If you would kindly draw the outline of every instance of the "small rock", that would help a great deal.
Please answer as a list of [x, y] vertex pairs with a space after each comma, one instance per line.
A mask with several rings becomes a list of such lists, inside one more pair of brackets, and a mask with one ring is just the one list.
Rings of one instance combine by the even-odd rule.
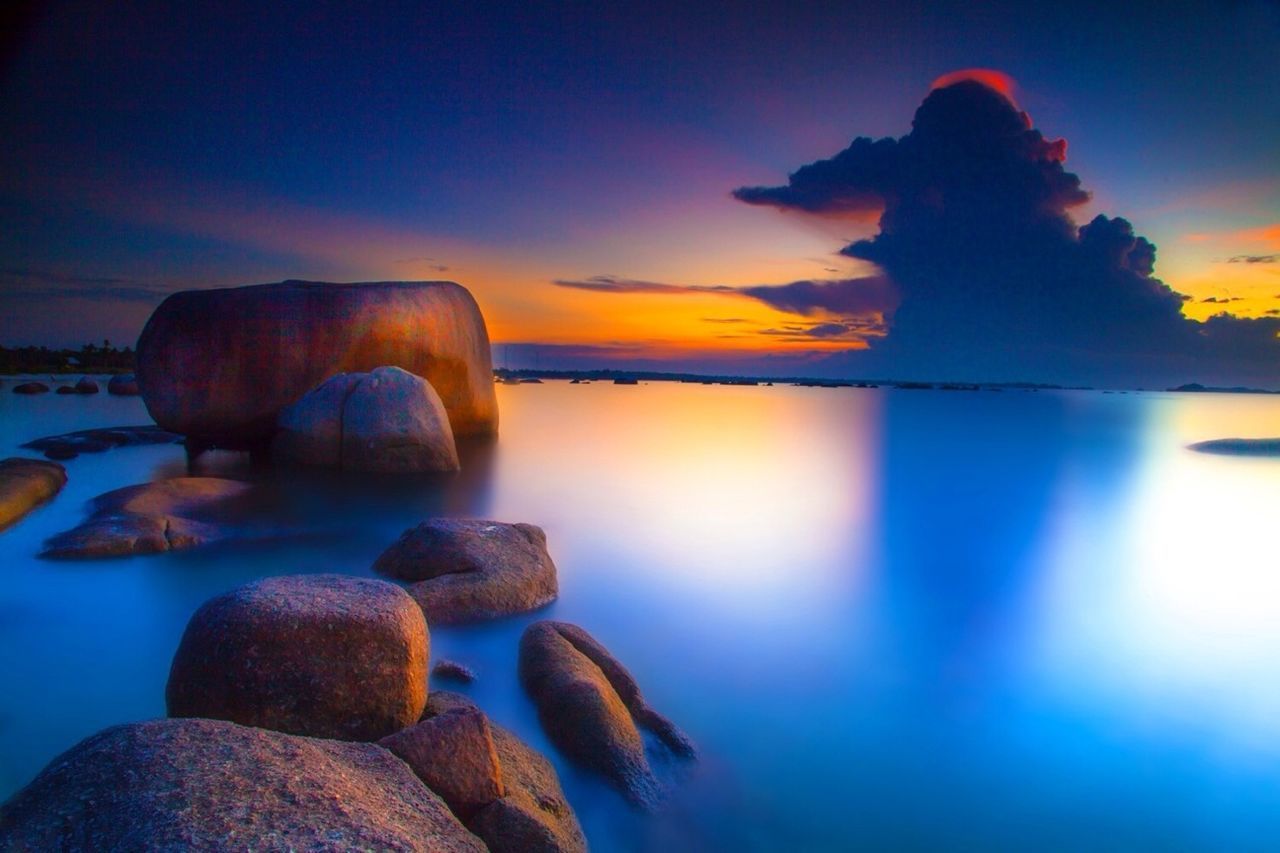
[[420, 610], [401, 588], [383, 581], [334, 575], [270, 577], [209, 600], [192, 616], [175, 655], [165, 695], [170, 716], [215, 718], [295, 734], [344, 740], [373, 741], [397, 732], [419, 720], [426, 700], [429, 635]]
[[107, 390], [109, 394], [120, 396], [136, 396], [140, 395], [140, 389], [136, 378], [134, 374], [123, 374], [114, 376], [108, 381]]
[[504, 795], [505, 791], [500, 777], [499, 762], [494, 746], [487, 717], [477, 709], [454, 709], [427, 719], [382, 739], [378, 743], [400, 757], [429, 788], [442, 797], [456, 815], [465, 821], [478, 810]]
[[55, 389], [55, 393], [59, 395], [75, 395], [79, 393], [74, 385], [60, 385]]
[[375, 561], [374, 570], [384, 575], [413, 582], [408, 591], [421, 606], [429, 622], [446, 624], [488, 619], [534, 610], [554, 601], [558, 593], [557, 570], [546, 548], [546, 537], [541, 528], [527, 524], [509, 524], [485, 519], [431, 519], [407, 531]]
[[60, 464], [38, 460], [12, 457], [0, 461], [0, 531], [15, 523], [36, 507], [49, 500], [61, 490], [67, 481], [65, 470]]
[[27, 382], [18, 384], [12, 389], [12, 393], [23, 395], [30, 395], [46, 393], [50, 390], [49, 386], [40, 382]]
[[75, 384], [74, 389], [75, 393], [86, 395], [97, 394], [101, 390], [97, 382], [87, 377], [83, 377]]
[[64, 434], [40, 438], [23, 444], [22, 448], [41, 450], [49, 459], [70, 459], [81, 453], [96, 453], [119, 447], [178, 443], [182, 440], [180, 436], [160, 429], [153, 425], [140, 425], [82, 430]]
[[430, 674], [436, 678], [464, 683], [471, 683], [475, 681], [476, 675], [470, 668], [458, 662], [447, 660], [441, 660], [434, 664]]

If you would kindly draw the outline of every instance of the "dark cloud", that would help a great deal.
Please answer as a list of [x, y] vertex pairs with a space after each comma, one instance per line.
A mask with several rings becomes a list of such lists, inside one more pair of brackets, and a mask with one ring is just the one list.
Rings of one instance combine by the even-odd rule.
[[450, 267], [439, 262], [435, 258], [429, 257], [412, 257], [408, 258], [398, 259], [393, 262], [398, 265], [413, 264], [425, 264], [427, 268], [437, 272], [443, 272], [448, 271]]
[[1244, 255], [1234, 256], [1228, 259], [1227, 263], [1264, 264], [1268, 264], [1280, 262], [1280, 254], [1270, 254], [1268, 255]]
[[600, 275], [580, 280], [556, 279], [551, 283], [561, 287], [604, 293], [623, 294], [645, 293], [650, 294], [683, 294], [715, 292], [730, 292], [734, 289], [726, 286], [709, 286], [674, 284], [630, 279], [609, 275]]
[[878, 233], [844, 247], [842, 254], [878, 265], [901, 298], [896, 310], [887, 315], [890, 333], [867, 353], [848, 356], [850, 369], [900, 377], [1144, 382], [1194, 378], [1280, 377], [1275, 319], [1241, 319], [1224, 314], [1199, 324], [1181, 314], [1184, 298], [1155, 277], [1156, 246], [1134, 232], [1128, 220], [1100, 215], [1078, 228], [1069, 212], [1090, 198], [1076, 175], [1065, 170], [1066, 142], [1045, 138], [1007, 96], [973, 79], [932, 90], [917, 111], [909, 134], [897, 139], [858, 139], [834, 157], [799, 168], [783, 186], [740, 188], [733, 195], [746, 203], [839, 217], [852, 211], [881, 210]]
[[170, 294], [173, 290], [126, 278], [74, 276], [24, 268], [0, 268], [0, 298], [15, 300], [43, 300], [52, 298], [79, 299], [83, 300], [157, 303]]
[[1241, 301], [1242, 297], [1207, 297], [1200, 300], [1203, 303], [1226, 304], [1232, 302]]

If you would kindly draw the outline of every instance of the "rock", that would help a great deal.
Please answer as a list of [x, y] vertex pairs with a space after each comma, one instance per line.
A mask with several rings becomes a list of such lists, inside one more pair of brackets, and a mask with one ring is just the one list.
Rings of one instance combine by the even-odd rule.
[[228, 523], [239, 502], [250, 494], [253, 487], [247, 483], [216, 478], [186, 477], [135, 485], [103, 494], [90, 503], [91, 515], [80, 526], [48, 539], [40, 556], [57, 559], [99, 558], [153, 553], [197, 547], [229, 539], [234, 535]]
[[61, 465], [39, 460], [11, 457], [0, 461], [0, 531], [15, 523], [36, 507], [49, 500], [61, 490], [67, 481], [65, 470]]
[[495, 434], [498, 421], [488, 334], [477, 304], [466, 289], [452, 282], [383, 282], [354, 284], [290, 281], [239, 288], [184, 291], [168, 297], [149, 318], [137, 345], [137, 379], [149, 412], [160, 426], [212, 446], [259, 448], [271, 440], [279, 413], [331, 375], [393, 365], [426, 379], [441, 397], [456, 438]]
[[75, 395], [79, 393], [74, 385], [58, 385], [54, 392], [59, 395]]
[[452, 623], [494, 618], [536, 609], [554, 601], [558, 592], [556, 568], [547, 551], [545, 533], [535, 525], [502, 523], [484, 519], [431, 519], [407, 531], [379, 557], [372, 568], [380, 574], [413, 582], [408, 591], [421, 606], [429, 622]]
[[12, 393], [24, 395], [30, 395], [46, 393], [50, 390], [49, 386], [40, 382], [27, 382], [18, 384], [12, 389]]
[[[479, 810], [467, 820], [467, 827], [482, 838], [493, 853], [585, 853], [587, 845], [577, 818], [565, 797], [555, 770], [545, 758], [503, 727], [490, 722], [490, 730], [500, 769], [505, 795]], [[425, 718], [462, 709], [478, 710], [470, 700], [458, 694], [438, 691], [432, 694], [428, 702]]]
[[45, 437], [25, 443], [21, 447], [42, 451], [48, 459], [70, 459], [82, 453], [96, 453], [119, 447], [179, 443], [182, 436], [162, 430], [154, 425], [142, 425], [110, 428], [88, 429], [60, 435]]
[[85, 395], [97, 394], [101, 390], [97, 382], [87, 377], [83, 377], [74, 386], [75, 393]]
[[432, 676], [440, 679], [456, 681], [462, 683], [472, 683], [476, 677], [475, 673], [468, 667], [458, 662], [447, 660], [442, 660], [433, 665], [431, 672]]
[[6, 850], [387, 850], [450, 853], [485, 849], [401, 761], [379, 746], [297, 737], [220, 721], [191, 719], [134, 723], [109, 728], [84, 740], [51, 762], [36, 778], [0, 809], [0, 837]]
[[426, 701], [429, 636], [421, 611], [401, 588], [383, 581], [334, 575], [270, 577], [209, 600], [192, 616], [175, 655], [165, 693], [169, 716], [218, 718], [288, 733], [346, 740], [376, 741], [418, 721]]
[[112, 395], [123, 396], [138, 396], [140, 392], [138, 383], [135, 374], [123, 374], [112, 376], [108, 382], [107, 389], [108, 393]]
[[644, 745], [637, 724], [652, 730], [676, 755], [693, 755], [692, 743], [672, 724], [648, 706], [630, 674], [604, 648], [579, 627], [565, 623], [544, 621], [531, 624], [521, 637], [519, 657], [519, 674], [522, 683], [538, 707], [540, 720], [553, 742], [575, 761], [604, 775], [636, 805], [647, 807], [656, 803], [662, 793], [645, 754]]
[[445, 408], [432, 386], [425, 380], [396, 367], [380, 367], [368, 373], [334, 375], [281, 413], [272, 447], [272, 456], [281, 462], [375, 472], [430, 472], [457, 471], [460, 464]]
[[478, 810], [504, 795], [505, 791], [500, 776], [499, 763], [487, 718], [480, 710], [457, 708], [431, 717], [380, 740], [379, 744], [401, 758], [428, 787], [443, 798], [456, 815], [465, 821]]

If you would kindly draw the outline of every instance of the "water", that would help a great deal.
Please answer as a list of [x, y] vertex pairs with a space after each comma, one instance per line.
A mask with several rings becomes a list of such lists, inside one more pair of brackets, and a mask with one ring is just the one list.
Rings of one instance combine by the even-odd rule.
[[[0, 792], [8, 797], [56, 754], [104, 725], [162, 715], [167, 666], [187, 618], [205, 598], [263, 575], [328, 571], [367, 575], [372, 561], [403, 529], [434, 513], [471, 514], [543, 525], [560, 572], [562, 598], [543, 613], [476, 627], [432, 630], [433, 656], [462, 660], [481, 675], [468, 691], [491, 715], [552, 757], [595, 849], [1102, 848], [1209, 849], [1271, 847], [1280, 831], [1280, 571], [1273, 552], [1274, 509], [1280, 505], [1280, 460], [1199, 455], [1184, 446], [1200, 439], [1280, 434], [1280, 397], [1102, 392], [961, 392], [651, 384], [634, 386], [547, 384], [499, 387], [503, 434], [495, 446], [467, 448], [465, 475], [445, 485], [276, 477], [273, 520], [306, 536], [212, 551], [82, 563], [50, 563], [33, 558], [43, 539], [80, 521], [85, 501], [110, 488], [185, 472], [180, 447], [125, 448], [68, 461], [69, 484], [59, 498], [0, 536]], [[674, 793], [657, 817], [638, 816], [606, 787], [557, 756], [515, 680], [515, 648], [522, 627], [541, 616], [581, 623], [629, 666], [655, 706], [678, 722], [701, 746], [699, 762], [658, 767]], [[137, 399], [15, 396], [0, 389], [0, 456], [30, 438], [79, 428], [147, 422]], [[254, 476], [239, 457], [212, 455], [201, 464], [206, 472]]]

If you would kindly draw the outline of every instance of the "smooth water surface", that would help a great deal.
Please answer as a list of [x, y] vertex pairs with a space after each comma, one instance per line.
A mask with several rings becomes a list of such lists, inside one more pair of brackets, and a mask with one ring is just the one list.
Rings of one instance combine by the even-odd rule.
[[[167, 667], [187, 618], [204, 599], [262, 575], [332, 571], [362, 574], [400, 531], [433, 514], [476, 515], [543, 525], [560, 572], [561, 600], [540, 614], [469, 628], [432, 629], [433, 656], [464, 661], [481, 676], [466, 692], [554, 761], [595, 849], [1100, 848], [1222, 849], [1272, 847], [1280, 833], [1280, 570], [1272, 539], [1280, 492], [1280, 459], [1210, 456], [1185, 449], [1192, 440], [1280, 435], [1280, 399], [1268, 396], [971, 391], [547, 383], [499, 387], [503, 434], [494, 446], [467, 448], [464, 474], [446, 484], [256, 473], [237, 455], [204, 456], [201, 472], [269, 479], [276, 496], [267, 515], [291, 536], [232, 548], [95, 562], [51, 563], [34, 557], [43, 539], [80, 521], [86, 500], [113, 487], [186, 473], [181, 447], [122, 448], [69, 461], [65, 492], [0, 537], [0, 794], [8, 797], [59, 752], [105, 725], [162, 715]], [[515, 677], [516, 642], [525, 624], [546, 616], [576, 622], [592, 632], [631, 669], [655, 706], [684, 727], [702, 749], [696, 764], [659, 763], [673, 793], [658, 816], [638, 816], [602, 783], [565, 762], [548, 743]], [[0, 455], [22, 454], [21, 441], [74, 429], [148, 422], [137, 398], [17, 397], [0, 387]]]

